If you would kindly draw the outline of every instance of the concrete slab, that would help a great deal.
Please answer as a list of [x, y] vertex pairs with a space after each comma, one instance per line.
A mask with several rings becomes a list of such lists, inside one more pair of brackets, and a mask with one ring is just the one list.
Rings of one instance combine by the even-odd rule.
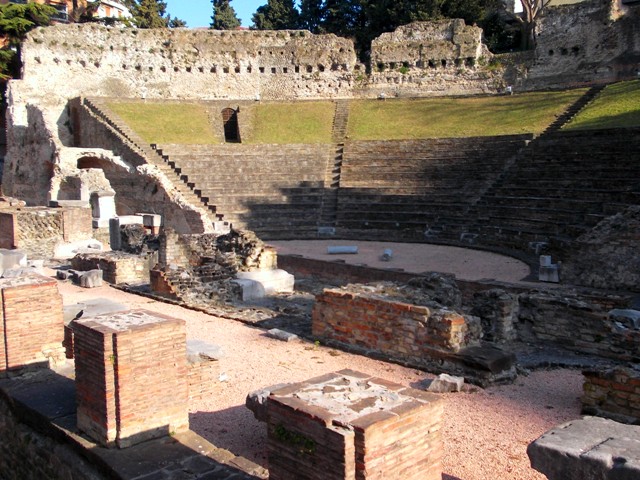
[[82, 311], [82, 318], [90, 318], [99, 315], [109, 313], [126, 311], [131, 310], [129, 306], [104, 298], [92, 298], [76, 304], [66, 305], [63, 308], [63, 313], [65, 324], [67, 324], [77, 316]]

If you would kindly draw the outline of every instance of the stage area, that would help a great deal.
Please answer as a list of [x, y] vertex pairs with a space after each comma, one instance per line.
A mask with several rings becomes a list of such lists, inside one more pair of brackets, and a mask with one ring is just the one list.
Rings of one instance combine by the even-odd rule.
[[[364, 241], [309, 240], [309, 241], [296, 240], [294, 241], [273, 241], [268, 243], [275, 247], [279, 255], [300, 255], [304, 257], [329, 261], [342, 260], [346, 263], [386, 269], [402, 269], [408, 272], [422, 273], [428, 272], [452, 273], [459, 279], [472, 281], [489, 280], [512, 283], [532, 282], [530, 268], [526, 263], [511, 257], [484, 251], [439, 245]], [[358, 254], [327, 254], [329, 246], [358, 246]], [[386, 249], [390, 249], [392, 253], [389, 262], [381, 259]]]

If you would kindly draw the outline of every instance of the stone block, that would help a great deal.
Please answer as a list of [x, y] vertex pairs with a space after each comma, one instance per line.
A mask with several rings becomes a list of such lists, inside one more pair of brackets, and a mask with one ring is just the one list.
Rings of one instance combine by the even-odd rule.
[[453, 376], [446, 374], [440, 374], [437, 378], [432, 381], [428, 388], [428, 391], [434, 393], [441, 393], [460, 392], [464, 384], [464, 377], [459, 377]]
[[547, 476], [548, 480], [631, 480], [640, 478], [640, 426], [625, 425], [613, 421], [595, 417], [587, 417], [560, 425], [544, 434], [528, 446], [527, 452], [533, 468]]
[[559, 283], [560, 279], [559, 272], [559, 265], [555, 265], [545, 266], [539, 266], [539, 272], [538, 279], [542, 282]]
[[103, 270], [91, 270], [81, 274], [79, 278], [79, 282], [81, 287], [88, 288], [94, 288], [102, 286], [103, 282]]
[[267, 335], [272, 338], [288, 342], [298, 339], [298, 336], [289, 332], [274, 328], [267, 331]]
[[327, 249], [327, 254], [333, 255], [334, 254], [357, 254], [358, 252], [358, 247], [356, 246], [328, 246]]
[[267, 402], [271, 392], [275, 391], [287, 386], [287, 384], [281, 383], [251, 392], [247, 396], [245, 402], [246, 407], [253, 412], [255, 418], [259, 421], [266, 422], [268, 418], [267, 407]]
[[295, 280], [294, 276], [283, 270], [277, 269], [270, 270], [247, 272], [239, 272], [233, 282], [242, 288], [242, 301], [246, 301], [263, 298], [276, 293], [292, 293], [293, 291]]
[[10, 270], [16, 268], [23, 267], [27, 267], [27, 256], [25, 252], [18, 250], [0, 249], [0, 278], [4, 275], [5, 270]]
[[614, 309], [610, 311], [609, 310], [608, 315], [609, 319], [613, 321], [618, 322], [627, 328], [635, 329], [636, 330], [640, 329], [640, 311], [633, 309]]

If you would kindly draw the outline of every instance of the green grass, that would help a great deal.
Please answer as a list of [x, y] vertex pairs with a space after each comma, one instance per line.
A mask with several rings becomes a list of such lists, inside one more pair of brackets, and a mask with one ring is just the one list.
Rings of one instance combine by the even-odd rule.
[[169, 144], [210, 144], [219, 143], [208, 116], [206, 109], [201, 105], [186, 103], [152, 103], [130, 102], [111, 102], [107, 105], [111, 110], [122, 118], [129, 126], [148, 143]]
[[399, 99], [354, 101], [351, 105], [348, 133], [349, 138], [353, 140], [440, 138], [447, 137], [486, 136], [531, 133], [538, 133], [542, 131], [571, 104], [584, 93], [584, 88], [560, 92], [537, 92], [507, 96], [498, 96], [467, 98], [434, 98], [409, 100]]
[[611, 85], [604, 89], [599, 96], [572, 120], [564, 129], [570, 130], [640, 126], [640, 79]]
[[332, 126], [335, 109], [335, 103], [327, 101], [317, 102], [277, 103], [262, 104], [255, 107], [252, 132], [243, 142], [255, 144], [283, 144], [306, 143], [331, 143]]

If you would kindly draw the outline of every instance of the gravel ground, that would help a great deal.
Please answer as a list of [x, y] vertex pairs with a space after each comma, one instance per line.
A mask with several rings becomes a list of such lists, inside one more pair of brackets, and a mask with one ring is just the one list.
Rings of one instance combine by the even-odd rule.
[[[283, 342], [268, 338], [262, 330], [231, 320], [220, 318], [126, 293], [107, 286], [89, 290], [61, 281], [59, 285], [66, 306], [98, 298], [103, 298], [128, 305], [132, 308], [142, 308], [187, 320], [187, 336], [220, 345], [225, 355], [221, 360], [221, 369], [228, 377], [213, 397], [190, 404], [190, 420], [192, 429], [216, 445], [248, 458], [266, 467], [266, 429], [244, 405], [247, 393], [276, 383], [293, 382], [349, 367], [403, 384], [418, 387], [433, 376], [420, 371], [345, 353], [304, 341]], [[446, 403], [443, 423], [444, 451], [443, 480], [542, 480], [546, 477], [530, 469], [526, 448], [530, 442], [555, 425], [579, 417], [582, 376], [579, 370], [558, 369], [551, 371], [537, 371], [526, 377], [520, 376], [514, 385], [494, 387], [485, 390], [472, 388], [470, 392], [442, 395]]]

